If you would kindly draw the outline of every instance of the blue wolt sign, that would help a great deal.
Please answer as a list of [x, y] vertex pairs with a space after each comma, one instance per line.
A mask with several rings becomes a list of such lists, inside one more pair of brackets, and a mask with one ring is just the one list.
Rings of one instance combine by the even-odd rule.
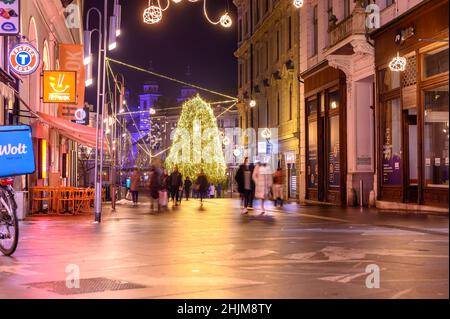
[[35, 170], [35, 163], [34, 152], [32, 143], [31, 126], [20, 125], [18, 126], [0, 126], [0, 177], [6, 177], [33, 173]]

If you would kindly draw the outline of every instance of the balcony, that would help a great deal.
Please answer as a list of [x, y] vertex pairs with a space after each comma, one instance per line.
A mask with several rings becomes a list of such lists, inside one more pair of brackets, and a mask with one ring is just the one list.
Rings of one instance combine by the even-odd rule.
[[365, 23], [366, 17], [364, 8], [357, 5], [351, 15], [346, 18], [334, 26], [330, 26], [329, 35], [329, 49], [345, 39], [353, 35], [364, 35], [366, 32]]

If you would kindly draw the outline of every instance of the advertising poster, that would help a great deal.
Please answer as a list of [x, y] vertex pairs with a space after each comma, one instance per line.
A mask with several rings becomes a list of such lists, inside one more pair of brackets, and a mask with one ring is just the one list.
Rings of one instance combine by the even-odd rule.
[[19, 175], [30, 174], [35, 171], [35, 160], [32, 142], [31, 131], [30, 126], [22, 125], [20, 126], [0, 126], [0, 177], [7, 177]]
[[0, 0], [0, 36], [17, 35], [20, 33], [20, 0]]

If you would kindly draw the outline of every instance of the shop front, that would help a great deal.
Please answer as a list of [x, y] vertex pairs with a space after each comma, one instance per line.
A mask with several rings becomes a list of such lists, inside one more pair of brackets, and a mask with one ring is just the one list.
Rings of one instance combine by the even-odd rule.
[[343, 72], [330, 66], [325, 62], [310, 70], [308, 70], [301, 75], [304, 80], [305, 93], [306, 147], [306, 200], [324, 202], [339, 205], [345, 205], [346, 201], [346, 107], [346, 76]]
[[376, 47], [377, 97], [377, 147], [378, 155], [377, 180], [378, 185], [377, 206], [385, 208], [416, 208], [422, 206], [448, 208], [449, 193], [449, 100], [448, 11], [448, 0], [441, 1], [425, 1], [372, 34]]

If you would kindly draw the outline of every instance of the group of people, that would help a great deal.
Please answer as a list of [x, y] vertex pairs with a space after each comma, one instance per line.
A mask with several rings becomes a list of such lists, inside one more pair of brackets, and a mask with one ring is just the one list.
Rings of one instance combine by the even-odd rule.
[[261, 200], [261, 214], [265, 214], [265, 201], [269, 199], [274, 200], [276, 208], [278, 205], [282, 206], [283, 202], [282, 173], [280, 167], [272, 174], [271, 168], [265, 163], [257, 163], [256, 166], [249, 164], [248, 158], [246, 157], [243, 164], [239, 168], [235, 176], [235, 180], [238, 186], [238, 191], [241, 197], [241, 210], [243, 214], [247, 214], [249, 208], [253, 208], [253, 202], [254, 198]]
[[[150, 170], [149, 181], [149, 185], [151, 201], [151, 210], [153, 210], [157, 207], [158, 212], [163, 207], [168, 207], [169, 197], [175, 207], [181, 203], [183, 192], [188, 201], [193, 186], [193, 190], [203, 205], [203, 198], [210, 197], [208, 180], [202, 169], [194, 182], [194, 185], [188, 176], [183, 182], [183, 177], [176, 166], [175, 166], [172, 173], [169, 175], [166, 169], [161, 172], [156, 168], [152, 167]], [[140, 180], [140, 176], [139, 169], [135, 168], [131, 177], [130, 190], [133, 206], [136, 207], [138, 203], [138, 191]]]

